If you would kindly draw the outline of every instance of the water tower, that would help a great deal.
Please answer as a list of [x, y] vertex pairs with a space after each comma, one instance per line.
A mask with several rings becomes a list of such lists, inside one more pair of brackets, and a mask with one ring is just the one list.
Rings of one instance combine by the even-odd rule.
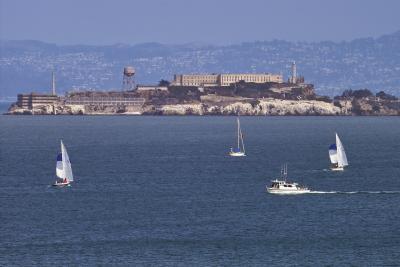
[[135, 84], [134, 80], [135, 70], [132, 66], [126, 66], [125, 68], [124, 66], [123, 77], [123, 90], [134, 90], [135, 88]]

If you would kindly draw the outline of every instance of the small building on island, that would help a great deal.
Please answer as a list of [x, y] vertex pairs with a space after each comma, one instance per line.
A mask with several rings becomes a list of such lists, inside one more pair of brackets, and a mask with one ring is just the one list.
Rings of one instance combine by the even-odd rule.
[[58, 103], [59, 103], [60, 99], [57, 95], [49, 94], [37, 93], [31, 92], [33, 93], [25, 94], [18, 94], [17, 99], [17, 103], [16, 103], [18, 107], [26, 109], [32, 109], [36, 106], [54, 105]]

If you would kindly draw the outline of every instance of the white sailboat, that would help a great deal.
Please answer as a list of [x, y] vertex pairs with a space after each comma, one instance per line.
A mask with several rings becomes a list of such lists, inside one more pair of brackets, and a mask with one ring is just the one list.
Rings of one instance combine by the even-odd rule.
[[59, 153], [57, 157], [56, 170], [57, 179], [53, 186], [62, 187], [66, 186], [70, 186], [70, 183], [73, 182], [73, 175], [71, 165], [67, 151], [62, 141], [61, 142], [61, 153]]
[[245, 148], [244, 144], [242, 130], [241, 132], [240, 121], [238, 117], [237, 119], [237, 148], [231, 148], [229, 155], [232, 156], [237, 157], [246, 156], [245, 152]]
[[337, 133], [336, 134], [336, 142], [335, 144], [331, 144], [329, 148], [329, 155], [331, 163], [331, 170], [334, 171], [343, 171], [344, 167], [348, 166], [348, 163], [346, 154], [342, 143]]

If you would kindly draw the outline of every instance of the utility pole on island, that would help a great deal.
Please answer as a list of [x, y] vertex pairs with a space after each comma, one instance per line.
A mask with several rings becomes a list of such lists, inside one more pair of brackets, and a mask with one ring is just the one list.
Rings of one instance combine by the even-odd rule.
[[296, 84], [297, 82], [297, 70], [295, 61], [292, 62], [291, 70], [292, 72], [291, 83]]
[[56, 91], [55, 78], [55, 73], [53, 70], [52, 75], [52, 95], [56, 95]]

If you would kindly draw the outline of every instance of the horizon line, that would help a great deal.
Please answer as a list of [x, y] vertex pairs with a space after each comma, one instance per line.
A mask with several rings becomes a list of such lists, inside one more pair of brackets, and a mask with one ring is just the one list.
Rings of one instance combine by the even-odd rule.
[[344, 43], [350, 43], [355, 41], [367, 39], [371, 39], [376, 40], [386, 36], [400, 35], [400, 28], [399, 30], [389, 33], [382, 34], [376, 37], [371, 37], [371, 36], [355, 38], [354, 39], [337, 41], [331, 40], [309, 41], [291, 41], [282, 39], [256, 40], [251, 40], [238, 42], [234, 42], [223, 44], [213, 44], [205, 42], [201, 42], [193, 41], [178, 43], [169, 43], [154, 41], [147, 41], [135, 43], [130, 43], [118, 42], [106, 44], [88, 44], [80, 43], [64, 44], [55, 42], [33, 39], [1, 39], [0, 37], [0, 42], [38, 42], [46, 44], [54, 45], [59, 46], [99, 46], [103, 47], [112, 46], [132, 46], [153, 44], [157, 45], [170, 46], [184, 46], [195, 45], [205, 47], [210, 46], [221, 47], [246, 44], [246, 43], [269, 42], [276, 42], [299, 43], [304, 43], [309, 44], [314, 43], [323, 43], [328, 42], [337, 44]]

